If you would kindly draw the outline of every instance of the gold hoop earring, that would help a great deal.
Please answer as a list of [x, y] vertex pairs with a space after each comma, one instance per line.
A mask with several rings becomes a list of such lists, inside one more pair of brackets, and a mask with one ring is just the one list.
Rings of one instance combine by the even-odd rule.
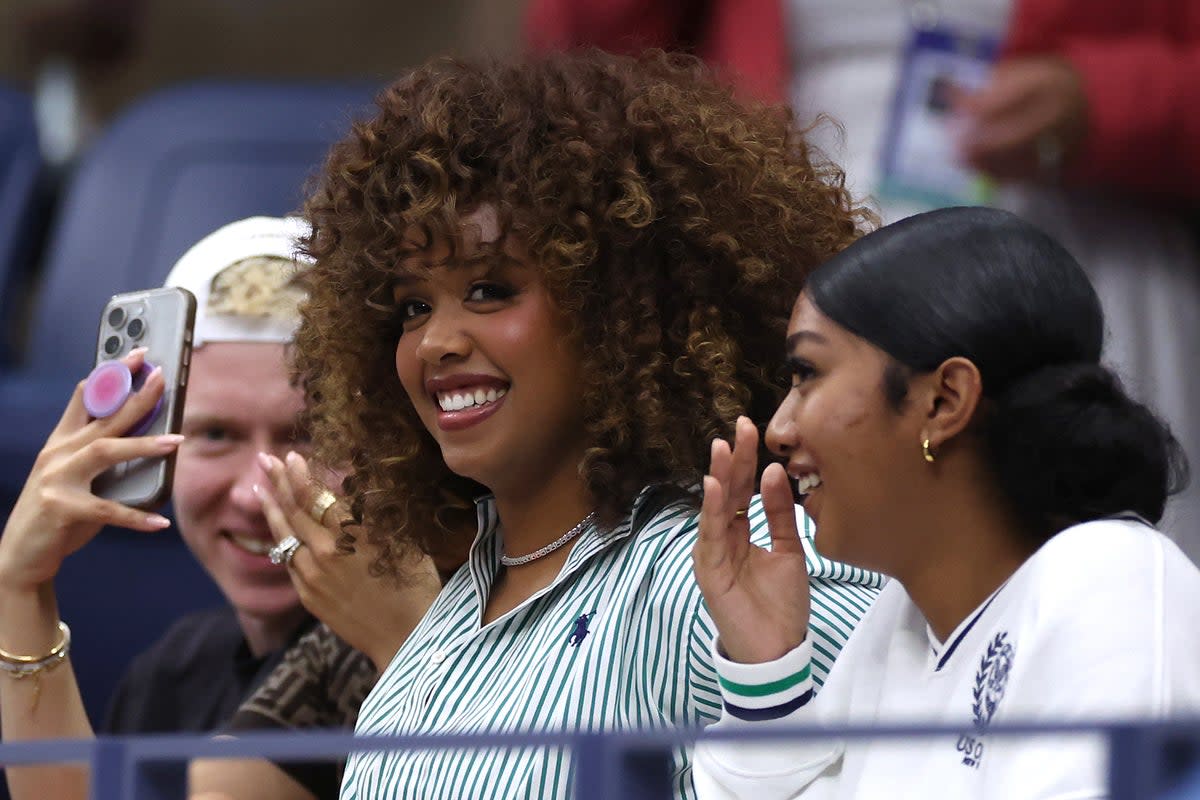
[[922, 441], [922, 453], [925, 461], [929, 463], [934, 463], [936, 459], [931, 449], [931, 441], [927, 438]]

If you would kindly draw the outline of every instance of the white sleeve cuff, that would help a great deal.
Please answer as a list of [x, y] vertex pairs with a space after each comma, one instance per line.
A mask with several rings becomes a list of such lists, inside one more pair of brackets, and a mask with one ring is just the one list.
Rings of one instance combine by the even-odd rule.
[[726, 713], [736, 718], [750, 722], [777, 719], [787, 716], [812, 700], [814, 687], [811, 670], [812, 643], [806, 638], [800, 645], [777, 660], [758, 664], [746, 664], [734, 662], [722, 655], [718, 638], [713, 643], [714, 664], [717, 670], [723, 703]]

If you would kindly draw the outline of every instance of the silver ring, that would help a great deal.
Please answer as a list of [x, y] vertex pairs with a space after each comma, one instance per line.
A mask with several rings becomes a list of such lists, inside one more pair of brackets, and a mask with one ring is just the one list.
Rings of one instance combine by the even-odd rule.
[[303, 543], [293, 535], [289, 535], [269, 550], [268, 556], [271, 563], [276, 565], [285, 564], [289, 564], [295, 553]]

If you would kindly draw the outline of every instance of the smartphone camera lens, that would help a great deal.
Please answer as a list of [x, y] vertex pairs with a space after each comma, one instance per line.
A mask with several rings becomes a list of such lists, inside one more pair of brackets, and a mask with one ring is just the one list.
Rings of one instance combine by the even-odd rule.
[[143, 320], [139, 318], [133, 318], [128, 323], [126, 330], [131, 339], [138, 339], [144, 334], [145, 324]]
[[126, 319], [126, 313], [124, 309], [120, 307], [114, 307], [109, 313], [107, 319], [109, 326], [115, 329], [119, 329], [124, 323]]
[[105, 341], [103, 347], [105, 354], [109, 356], [114, 356], [122, 349], [122, 338], [116, 335], [111, 335]]

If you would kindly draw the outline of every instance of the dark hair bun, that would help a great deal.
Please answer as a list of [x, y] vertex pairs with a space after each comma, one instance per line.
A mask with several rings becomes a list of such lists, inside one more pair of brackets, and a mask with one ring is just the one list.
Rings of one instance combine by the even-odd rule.
[[1182, 487], [1187, 478], [1186, 458], [1169, 429], [1146, 407], [1128, 397], [1114, 373], [1094, 362], [1043, 367], [1017, 380], [994, 398], [985, 418], [985, 440], [1001, 487], [1033, 532], [1043, 540], [1069, 525], [1130, 510], [1154, 523], [1161, 517], [1168, 493]]

